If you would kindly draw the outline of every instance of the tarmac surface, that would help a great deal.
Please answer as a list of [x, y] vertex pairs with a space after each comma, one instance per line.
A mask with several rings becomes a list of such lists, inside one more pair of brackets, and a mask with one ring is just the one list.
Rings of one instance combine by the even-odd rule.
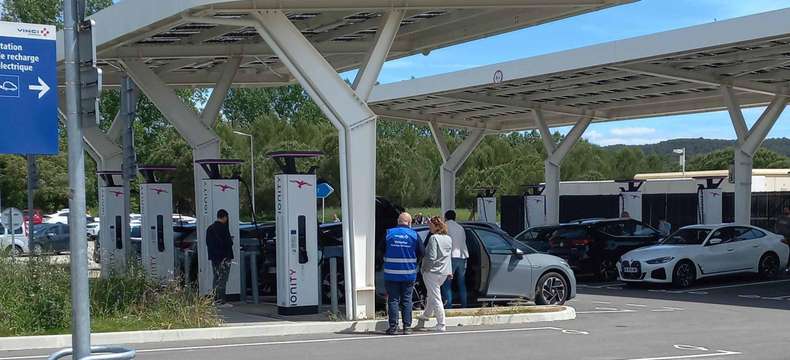
[[[231, 359], [445, 359], [569, 359], [658, 360], [691, 359], [720, 359], [779, 360], [790, 359], [790, 277], [764, 282], [751, 277], [732, 277], [699, 283], [693, 289], [677, 290], [667, 287], [628, 288], [619, 283], [581, 283], [579, 289], [580, 295], [569, 304], [577, 309], [577, 320], [513, 326], [451, 328], [445, 334], [418, 330], [412, 336], [386, 336], [378, 333], [248, 338], [244, 339], [150, 344], [137, 346], [138, 359], [183, 359], [198, 360]], [[55, 349], [40, 351], [0, 352], [0, 360], [44, 359]]]

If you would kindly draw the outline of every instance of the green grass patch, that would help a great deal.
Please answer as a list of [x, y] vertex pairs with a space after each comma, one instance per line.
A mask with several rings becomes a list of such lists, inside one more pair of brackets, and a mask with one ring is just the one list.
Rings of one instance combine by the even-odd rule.
[[[221, 322], [211, 298], [199, 296], [194, 289], [182, 286], [176, 281], [161, 284], [150, 280], [139, 267], [134, 267], [124, 276], [111, 276], [107, 278], [91, 279], [90, 295], [92, 330], [98, 332], [191, 328], [218, 326]], [[68, 266], [49, 262], [45, 257], [32, 257], [22, 261], [13, 261], [6, 257], [0, 257], [0, 311], [0, 336], [17, 336], [65, 334], [70, 332], [71, 316], [70, 272]]]

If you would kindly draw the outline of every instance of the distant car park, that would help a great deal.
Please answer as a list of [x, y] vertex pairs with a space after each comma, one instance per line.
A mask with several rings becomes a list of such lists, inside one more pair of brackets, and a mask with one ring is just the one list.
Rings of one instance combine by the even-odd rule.
[[66, 224], [58, 223], [56, 224], [42, 224], [34, 227], [33, 235], [33, 239], [30, 244], [30, 251], [32, 255], [53, 254], [61, 254], [59, 253], [70, 251], [70, 239], [69, 226]]

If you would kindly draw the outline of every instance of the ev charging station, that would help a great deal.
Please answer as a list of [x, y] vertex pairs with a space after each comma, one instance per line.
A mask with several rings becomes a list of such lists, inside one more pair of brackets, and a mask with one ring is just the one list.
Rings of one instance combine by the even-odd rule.
[[497, 214], [496, 210], [497, 206], [496, 196], [495, 198], [496, 188], [481, 188], [477, 190], [476, 206], [477, 221], [484, 222], [496, 223], [497, 219]]
[[297, 159], [315, 158], [321, 156], [321, 152], [274, 152], [269, 154], [283, 172], [275, 177], [276, 235], [277, 302], [279, 315], [317, 314], [320, 299], [318, 267], [316, 181], [315, 167], [311, 168], [305, 173], [298, 170], [296, 164]]
[[633, 219], [641, 221], [642, 219], [642, 193], [640, 189], [644, 182], [643, 180], [627, 180], [623, 181], [616, 181], [619, 183], [623, 183], [627, 186], [620, 186], [620, 205], [621, 213], [628, 212], [629, 216]]
[[240, 295], [240, 268], [239, 264], [240, 254], [239, 207], [239, 179], [224, 177], [219, 169], [223, 166], [233, 166], [243, 163], [239, 160], [207, 159], [195, 161], [204, 171], [207, 178], [201, 179], [202, 191], [198, 200], [199, 218], [198, 225], [198, 259], [199, 269], [198, 280], [200, 293], [205, 295], [211, 292], [213, 283], [213, 275], [212, 266], [209, 260], [205, 236], [208, 227], [215, 222], [217, 213], [221, 208], [229, 213], [229, 230], [233, 240], [233, 248], [234, 258], [228, 278], [226, 294], [232, 297]]
[[723, 191], [720, 186], [725, 178], [723, 177], [701, 177], [694, 180], [704, 181], [704, 184], [698, 184], [698, 224], [718, 224], [722, 223], [723, 195]]
[[174, 249], [172, 219], [173, 207], [172, 184], [160, 181], [156, 173], [169, 172], [175, 171], [176, 167], [158, 166], [141, 166], [137, 168], [146, 181], [140, 185], [141, 233], [141, 259], [143, 267], [150, 277], [164, 281], [174, 279], [174, 260], [175, 256]]
[[526, 228], [537, 226], [546, 225], [546, 198], [543, 192], [545, 189], [545, 185], [530, 185], [525, 188], [524, 200], [526, 212]]
[[100, 225], [99, 238], [101, 265], [101, 277], [107, 277], [112, 273], [122, 273], [126, 271], [128, 254], [126, 247], [129, 243], [128, 239], [124, 239], [126, 233], [124, 229], [129, 226], [128, 220], [124, 215], [124, 197], [128, 196], [121, 185], [122, 171], [104, 171], [97, 173], [104, 183], [99, 188]]

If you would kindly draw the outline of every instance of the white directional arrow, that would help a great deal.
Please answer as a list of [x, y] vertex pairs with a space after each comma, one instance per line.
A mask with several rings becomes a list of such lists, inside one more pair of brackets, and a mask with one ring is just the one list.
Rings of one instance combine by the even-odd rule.
[[38, 76], [38, 81], [39, 85], [37, 85], [33, 84], [29, 85], [29, 90], [33, 91], [37, 91], [39, 92], [38, 97], [40, 100], [50, 89], [50, 87], [39, 77]]

